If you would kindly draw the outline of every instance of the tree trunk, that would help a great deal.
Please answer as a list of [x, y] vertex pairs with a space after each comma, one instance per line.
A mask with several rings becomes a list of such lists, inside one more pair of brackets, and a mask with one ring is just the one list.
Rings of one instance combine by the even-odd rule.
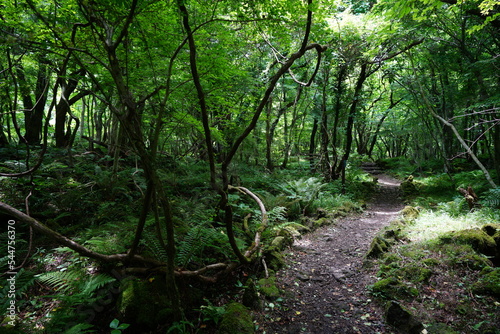
[[350, 107], [346, 129], [346, 136], [345, 134], [346, 141], [343, 156], [339, 166], [338, 166], [336, 174], [342, 174], [343, 176], [342, 184], [345, 185], [345, 169], [350, 155], [353, 138], [353, 127], [358, 104], [360, 102], [363, 85], [365, 81], [368, 77], [367, 72], [367, 68], [368, 64], [364, 63], [361, 66], [361, 70], [355, 88], [353, 100]]
[[22, 69], [17, 70], [18, 76], [21, 83], [21, 90], [23, 98], [25, 121], [25, 132], [24, 139], [31, 145], [41, 144], [44, 112], [48, 94], [48, 88], [49, 80], [47, 72], [47, 66], [41, 60], [38, 65], [39, 66], [38, 70], [37, 79], [34, 95], [36, 103], [33, 103], [29, 89], [26, 84], [27, 80]]

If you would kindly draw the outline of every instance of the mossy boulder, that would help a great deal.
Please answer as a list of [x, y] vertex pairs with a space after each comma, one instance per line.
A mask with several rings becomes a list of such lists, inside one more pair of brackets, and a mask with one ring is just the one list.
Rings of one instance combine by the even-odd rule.
[[492, 262], [486, 257], [478, 253], [473, 249], [471, 245], [465, 244], [459, 244], [449, 243], [442, 245], [439, 249], [439, 251], [446, 255], [445, 262], [449, 265], [455, 267], [464, 267], [475, 270], [482, 270], [483, 268], [491, 266]]
[[472, 289], [474, 293], [479, 294], [491, 295], [496, 297], [500, 297], [500, 268], [496, 268], [494, 269], [490, 267], [486, 267], [481, 271], [481, 276], [478, 281], [473, 285]]
[[401, 212], [401, 214], [405, 220], [413, 221], [414, 220], [419, 217], [420, 212], [418, 209], [412, 206], [405, 206]]
[[386, 308], [385, 315], [385, 319], [388, 324], [398, 329], [401, 333], [414, 334], [421, 334], [424, 329], [423, 324], [418, 320], [415, 317], [411, 312], [401, 305], [395, 301], [391, 301]]
[[252, 279], [248, 279], [246, 283], [246, 287], [243, 296], [242, 301], [243, 305], [251, 309], [256, 310], [261, 310], [263, 305], [261, 304], [263, 304], [260, 298], [258, 290], [255, 283]]
[[481, 229], [484, 232], [488, 235], [492, 237], [496, 245], [496, 253], [492, 261], [496, 266], [500, 266], [500, 224], [494, 224], [490, 223], [483, 226]]
[[418, 189], [414, 182], [414, 177], [411, 175], [403, 181], [400, 185], [400, 188], [404, 195], [407, 196], [417, 195], [418, 193]]
[[486, 224], [482, 226], [481, 230], [490, 236], [495, 237], [493, 236], [500, 235], [500, 224], [496, 224], [490, 223], [491, 224]]
[[236, 302], [232, 302], [226, 306], [226, 311], [222, 318], [219, 328], [217, 332], [219, 334], [251, 334], [255, 333], [255, 327], [253, 323], [252, 316], [250, 312], [243, 304]]
[[380, 236], [376, 236], [372, 241], [370, 245], [369, 249], [366, 254], [367, 259], [368, 258], [376, 258], [380, 256], [386, 252], [389, 248], [390, 247], [390, 243], [385, 239]]
[[285, 260], [284, 256], [279, 249], [278, 249], [273, 246], [270, 246], [264, 253], [264, 257], [266, 264], [269, 269], [275, 270], [275, 271], [280, 269], [284, 266], [285, 262]]
[[268, 278], [263, 278], [258, 281], [259, 290], [265, 297], [273, 299], [273, 298], [277, 298], [281, 295], [280, 294], [279, 290], [276, 284], [276, 278], [275, 276], [271, 276]]
[[387, 299], [401, 300], [408, 299], [412, 299], [418, 296], [418, 290], [403, 283], [395, 277], [389, 277], [380, 280], [375, 283], [371, 286], [371, 291], [375, 294], [379, 294], [383, 297]]
[[468, 229], [454, 232], [450, 232], [440, 237], [441, 242], [446, 243], [452, 243], [469, 245], [476, 251], [488, 256], [495, 256], [497, 252], [497, 246], [494, 238], [482, 230], [478, 229]]
[[322, 217], [324, 218], [320, 218], [314, 221], [312, 225], [312, 228], [315, 229], [319, 228], [323, 226], [330, 225], [332, 221], [332, 220], [326, 217]]
[[120, 320], [127, 323], [131, 324], [133, 329], [134, 327], [146, 329], [154, 328], [159, 324], [166, 322], [174, 317], [169, 300], [162, 292], [166, 291], [165, 280], [160, 277], [154, 277], [148, 280], [143, 280], [133, 277], [129, 277], [122, 280], [120, 286], [120, 294], [117, 303], [117, 309], [120, 315]]
[[272, 247], [277, 250], [281, 251], [289, 247], [293, 244], [293, 238], [282, 236], [276, 236], [271, 243], [271, 247]]

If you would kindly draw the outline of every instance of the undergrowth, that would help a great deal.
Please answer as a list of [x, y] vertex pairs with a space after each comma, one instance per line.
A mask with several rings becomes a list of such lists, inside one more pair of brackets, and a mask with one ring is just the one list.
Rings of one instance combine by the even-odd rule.
[[[444, 174], [414, 178], [417, 193], [407, 199], [413, 206], [419, 206], [419, 215], [414, 219], [398, 224], [398, 241], [376, 261], [376, 269], [377, 281], [368, 287], [375, 298], [382, 302], [386, 300], [398, 300], [409, 309], [427, 326], [438, 323], [444, 324], [454, 331], [462, 333], [499, 333], [500, 324], [498, 316], [498, 308], [500, 304], [500, 293], [496, 289], [500, 280], [500, 270], [493, 265], [499, 261], [494, 254], [494, 239], [483, 231], [485, 225], [491, 226], [489, 230], [500, 234], [500, 212], [497, 201], [499, 192], [495, 189], [490, 191], [478, 171], [457, 173], [453, 179]], [[457, 195], [456, 187], [466, 187], [470, 184], [479, 196], [482, 207], [470, 210], [463, 196]]]

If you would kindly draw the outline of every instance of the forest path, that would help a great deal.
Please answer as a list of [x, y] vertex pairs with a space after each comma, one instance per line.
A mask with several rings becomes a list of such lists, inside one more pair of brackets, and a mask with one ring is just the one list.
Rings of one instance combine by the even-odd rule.
[[396, 218], [403, 205], [399, 197], [399, 181], [384, 175], [377, 175], [380, 187], [374, 198], [363, 213], [341, 219], [331, 226], [326, 226], [304, 236], [301, 240], [296, 240], [287, 256], [287, 266], [277, 273], [277, 284], [284, 293], [283, 301], [275, 302], [273, 309], [265, 312], [266, 320], [260, 323], [259, 333], [273, 334], [289, 333], [319, 334], [340, 333], [390, 333], [394, 332], [383, 323], [383, 310], [371, 300], [366, 287], [375, 281], [375, 273], [362, 267], [365, 254], [378, 231]]

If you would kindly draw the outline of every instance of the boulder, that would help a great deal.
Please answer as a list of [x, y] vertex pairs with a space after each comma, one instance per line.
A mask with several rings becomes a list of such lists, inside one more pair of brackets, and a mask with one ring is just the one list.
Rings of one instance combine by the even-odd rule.
[[485, 267], [481, 272], [481, 276], [478, 281], [479, 282], [474, 283], [472, 287], [472, 291], [477, 294], [491, 295], [492, 296], [500, 297], [500, 268], [496, 268], [494, 269], [490, 267]]
[[251, 278], [247, 280], [246, 285], [247, 286], [245, 289], [242, 300], [243, 305], [251, 309], [256, 310], [258, 311], [262, 309], [263, 304], [260, 298], [259, 293], [256, 286], [254, 281]]
[[131, 328], [151, 329], [174, 318], [170, 307], [170, 303], [166, 295], [162, 294], [162, 291], [166, 291], [165, 280], [160, 277], [153, 278], [148, 280], [143, 280], [133, 277], [127, 277], [121, 281], [120, 288], [120, 292], [117, 303], [117, 309], [120, 315], [120, 320], [127, 323], [131, 324]]
[[385, 314], [385, 319], [388, 324], [398, 329], [401, 333], [414, 334], [421, 334], [425, 329], [422, 323], [415, 318], [408, 310], [395, 301], [391, 301], [386, 309]]
[[270, 298], [277, 298], [281, 295], [280, 294], [279, 290], [276, 284], [276, 278], [275, 276], [271, 276], [268, 278], [263, 278], [258, 281], [259, 290], [265, 297]]
[[226, 306], [226, 311], [222, 318], [217, 334], [251, 334], [255, 333], [255, 327], [253, 322], [251, 313], [244, 305], [237, 302], [232, 302]]
[[376, 236], [371, 243], [369, 249], [366, 254], [367, 259], [368, 258], [377, 258], [388, 250], [390, 245], [387, 241], [387, 240], [383, 238], [380, 236]]
[[490, 256], [495, 256], [497, 253], [497, 245], [494, 238], [482, 230], [478, 229], [468, 229], [464, 230], [448, 233], [440, 237], [440, 239], [443, 243], [452, 243], [469, 245], [476, 251], [485, 255]]

